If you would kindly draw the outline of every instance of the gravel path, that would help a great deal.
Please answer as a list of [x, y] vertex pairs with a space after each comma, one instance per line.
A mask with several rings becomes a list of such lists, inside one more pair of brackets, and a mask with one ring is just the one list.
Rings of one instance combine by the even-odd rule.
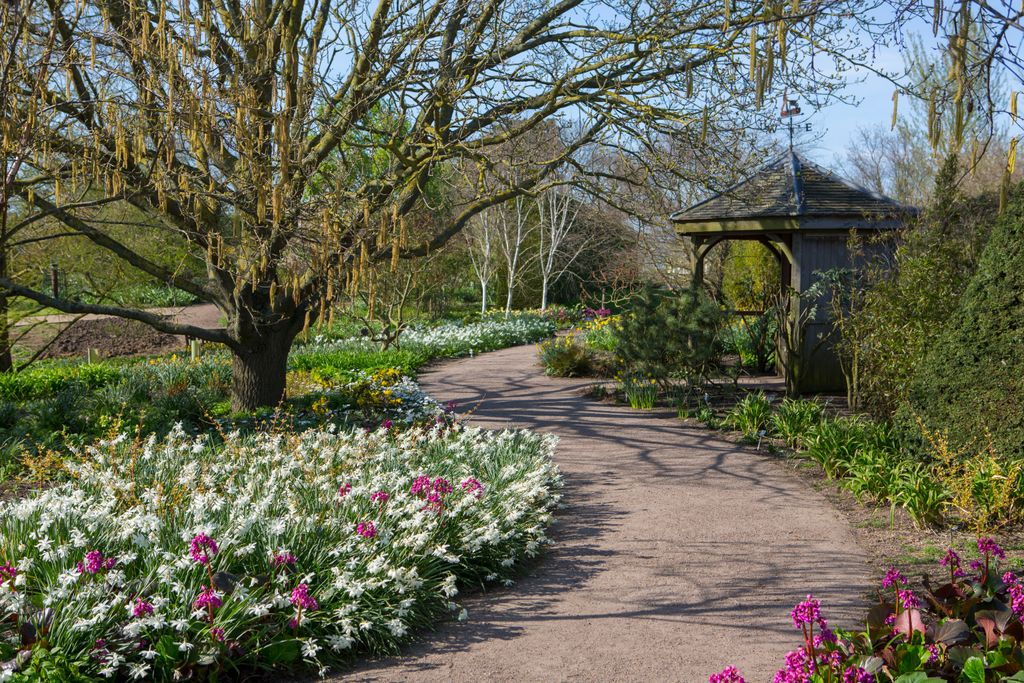
[[556, 545], [516, 586], [463, 598], [470, 619], [446, 624], [398, 657], [366, 662], [343, 676], [347, 680], [398, 681], [707, 681], [708, 675], [731, 663], [739, 666], [750, 683], [766, 682], [798, 639], [789, 619], [789, 609], [809, 592], [823, 600], [826, 615], [836, 624], [855, 628], [863, 612], [868, 585], [866, 560], [846, 524], [824, 499], [772, 458], [715, 438], [713, 433], [687, 428], [666, 411], [636, 411], [593, 401], [580, 395], [581, 381], [545, 377], [536, 362], [536, 348], [529, 345], [443, 363], [421, 377], [421, 384], [436, 400], [457, 400], [460, 411], [472, 411], [471, 423], [488, 427], [523, 426], [561, 436], [556, 458], [566, 479], [565, 504], [551, 532]]

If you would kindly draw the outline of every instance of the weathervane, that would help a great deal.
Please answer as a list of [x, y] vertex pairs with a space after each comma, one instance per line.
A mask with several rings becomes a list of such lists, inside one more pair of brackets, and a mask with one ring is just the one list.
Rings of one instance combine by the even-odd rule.
[[[798, 100], [788, 98], [788, 93], [784, 94], [782, 107], [780, 113], [780, 118], [787, 121], [788, 125], [789, 139], [789, 149], [792, 154], [794, 143], [794, 118], [801, 113], [801, 108], [799, 107]], [[807, 122], [802, 124], [805, 130], [809, 132], [811, 129], [811, 124]]]

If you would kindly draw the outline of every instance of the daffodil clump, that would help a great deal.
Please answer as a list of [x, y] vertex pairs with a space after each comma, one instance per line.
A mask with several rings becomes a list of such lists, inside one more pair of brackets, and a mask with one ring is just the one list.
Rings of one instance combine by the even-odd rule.
[[67, 479], [26, 499], [0, 504], [0, 658], [14, 662], [3, 674], [16, 680], [38, 680], [43, 670], [60, 680], [101, 677], [148, 680], [213, 679], [219, 676], [310, 667], [322, 674], [361, 652], [390, 652], [411, 635], [459, 607], [454, 601], [462, 585], [511, 580], [520, 562], [539, 553], [549, 541], [544, 533], [559, 498], [561, 479], [551, 459], [555, 438], [522, 431], [491, 432], [440, 423], [433, 427], [339, 432], [329, 429], [290, 433], [224, 434], [218, 440], [190, 437], [178, 428], [162, 439], [131, 440], [123, 436], [81, 451], [66, 465]]

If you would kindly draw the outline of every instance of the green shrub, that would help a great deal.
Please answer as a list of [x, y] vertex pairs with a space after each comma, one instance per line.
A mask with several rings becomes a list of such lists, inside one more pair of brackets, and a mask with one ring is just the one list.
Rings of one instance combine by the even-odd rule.
[[724, 317], [722, 310], [702, 292], [698, 290], [667, 292], [648, 287], [638, 298], [632, 310], [621, 317], [616, 330], [618, 341], [616, 355], [629, 374], [644, 377], [652, 377], [664, 382], [670, 378], [682, 378], [693, 384], [706, 380], [717, 361], [719, 354], [718, 336]]
[[766, 431], [771, 424], [772, 414], [771, 400], [761, 391], [754, 393], [749, 393], [734, 406], [728, 412], [723, 419], [723, 423], [730, 428], [741, 432], [748, 437], [757, 437], [762, 430]]
[[1024, 353], [1024, 193], [1017, 191], [998, 220], [980, 260], [978, 270], [960, 301], [957, 311], [919, 365], [908, 387], [906, 404], [900, 411], [901, 422], [910, 428], [919, 417], [927, 431], [945, 431], [954, 447], [980, 450], [990, 442], [998, 454], [1017, 459], [1024, 455]]
[[592, 355], [585, 345], [576, 340], [575, 335], [568, 335], [544, 342], [539, 345], [539, 357], [547, 375], [559, 377], [578, 377], [588, 375], [592, 368]]
[[823, 406], [815, 400], [794, 399], [786, 397], [781, 403], [771, 418], [772, 431], [788, 445], [794, 448], [802, 447], [804, 437], [809, 433], [812, 428], [820, 422], [823, 416]]

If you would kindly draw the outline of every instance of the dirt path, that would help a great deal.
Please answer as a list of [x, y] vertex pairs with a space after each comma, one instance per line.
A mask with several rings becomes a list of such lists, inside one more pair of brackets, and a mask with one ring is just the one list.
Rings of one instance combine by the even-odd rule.
[[854, 627], [860, 620], [868, 587], [867, 564], [849, 529], [827, 502], [772, 459], [715, 438], [712, 433], [685, 428], [668, 412], [642, 412], [595, 402], [580, 396], [581, 381], [545, 378], [537, 364], [535, 347], [519, 347], [441, 364], [420, 381], [436, 400], [457, 400], [460, 411], [473, 410], [472, 424], [490, 427], [522, 426], [558, 434], [562, 438], [556, 458], [566, 478], [565, 504], [552, 531], [556, 544], [543, 561], [513, 587], [465, 599], [469, 621], [446, 623], [400, 657], [367, 662], [343, 677], [347, 680], [400, 681], [707, 681], [708, 675], [731, 663], [739, 666], [750, 683], [767, 681], [797, 640], [788, 611], [809, 592], [823, 600], [826, 614], [835, 624]]

